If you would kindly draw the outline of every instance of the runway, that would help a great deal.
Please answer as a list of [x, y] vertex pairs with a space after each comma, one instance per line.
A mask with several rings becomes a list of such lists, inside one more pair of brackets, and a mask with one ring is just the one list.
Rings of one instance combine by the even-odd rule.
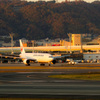
[[66, 63], [58, 63], [50, 66], [49, 67], [47, 63], [45, 66], [39, 66], [41, 65], [37, 63], [35, 64], [31, 64], [31, 66], [26, 66], [22, 63], [17, 64], [15, 63], [10, 64], [6, 63], [8, 64], [0, 64], [0, 72], [42, 72], [40, 71], [45, 72], [50, 72], [54, 71], [61, 72], [65, 72], [71, 70], [77, 72], [85, 72], [83, 71], [88, 72], [95, 72], [100, 71], [100, 64], [88, 64], [90, 63], [80, 64], [70, 65]]
[[[43, 67], [37, 66], [39, 65], [33, 66], [33, 65], [29, 67], [27, 65], [27, 68], [27, 69], [25, 69], [26, 67], [22, 64], [4, 64], [0, 65], [0, 70], [5, 71], [0, 73], [0, 98], [6, 97], [10, 98], [9, 97], [30, 98], [40, 98], [44, 96], [44, 98], [49, 98], [53, 97], [56, 98], [73, 97], [73, 96], [77, 98], [78, 97], [82, 98], [87, 96], [90, 98], [95, 97], [95, 99], [98, 98], [100, 99], [100, 81], [94, 81], [78, 80], [60, 79], [55, 79], [47, 77], [50, 75], [70, 74], [77, 73], [85, 73], [96, 72], [100, 71], [100, 67], [98, 64], [94, 69], [93, 65], [88, 65], [90, 66], [84, 65], [77, 65], [73, 66], [63, 65], [63, 67], [62, 68], [62, 64], [60, 64], [53, 66], [49, 67], [47, 66]], [[6, 72], [6, 70], [9, 70], [9, 72]], [[13, 70], [17, 71], [15, 72], [11, 71]], [[2, 67], [6, 67], [3, 69]], [[26, 70], [24, 72], [23, 69]], [[13, 69], [10, 68], [14, 67], [13, 68]], [[5, 68], [9, 68], [7, 69], [5, 69]], [[73, 68], [74, 67], [76, 68]], [[32, 68], [34, 69], [31, 69]], [[84, 69], [81, 69], [82, 68]], [[99, 69], [96, 69], [97, 68]], [[18, 71], [19, 70], [21, 71]]]
[[[98, 96], [99, 98], [100, 94], [100, 82], [98, 81], [92, 81], [76, 80], [71, 80], [63, 79], [65, 80], [58, 79], [54, 79], [48, 78], [48, 75], [54, 75], [54, 73], [50, 72], [50, 73], [45, 72], [43, 73], [40, 72], [36, 73], [32, 72], [34, 73], [5, 73], [7, 74], [3, 73], [4, 74], [0, 75], [0, 95], [3, 96], [4, 94], [9, 97], [9, 95], [14, 95], [16, 94], [20, 96], [21, 97], [22, 95], [20, 94], [24, 94], [23, 96], [25, 97], [31, 95], [34, 97], [39, 97], [40, 95], [51, 96], [51, 97], [54, 96], [58, 96], [56, 97], [62, 96], [66, 96], [66, 97], [70, 95], [71, 96], [83, 96], [81, 95], [88, 96]], [[59, 74], [60, 73], [55, 73], [55, 74]]]

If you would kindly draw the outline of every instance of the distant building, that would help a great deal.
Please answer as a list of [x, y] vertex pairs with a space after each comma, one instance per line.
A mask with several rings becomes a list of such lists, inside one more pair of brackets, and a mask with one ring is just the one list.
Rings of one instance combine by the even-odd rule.
[[2, 47], [11, 47], [11, 43], [2, 43]]
[[23, 43], [23, 47], [27, 47], [27, 43]]
[[[81, 34], [71, 34], [71, 38], [70, 36], [71, 40], [67, 41], [63, 40], [60, 40], [60, 45], [63, 46], [69, 46], [69, 45], [73, 46], [77, 46], [81, 45]], [[70, 44], [70, 42], [71, 42], [71, 43]]]
[[[69, 46], [70, 44], [70, 42], [69, 41], [61, 40], [60, 41], [60, 45], [63, 46]], [[72, 46], [72, 43], [71, 44]]]
[[24, 38], [20, 39], [22, 40], [22, 43], [27, 43], [28, 41], [28, 40]]
[[81, 45], [81, 34], [72, 34], [72, 38], [71, 42], [72, 40], [72, 44], [73, 46], [77, 46]]
[[86, 45], [100, 45], [100, 36], [97, 36], [97, 37], [89, 42], [86, 43]]
[[32, 47], [32, 42], [30, 41], [26, 42], [23, 42], [23, 46], [26, 47]]
[[90, 54], [85, 53], [84, 55], [83, 53], [83, 59], [90, 62], [97, 61], [95, 62], [100, 63], [100, 53], [88, 53]]

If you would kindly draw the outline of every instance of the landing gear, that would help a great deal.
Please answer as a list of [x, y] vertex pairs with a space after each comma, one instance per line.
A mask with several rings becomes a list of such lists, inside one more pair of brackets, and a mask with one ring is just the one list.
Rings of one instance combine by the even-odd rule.
[[41, 65], [40, 63], [40, 66], [44, 66], [46, 65], [42, 63]]
[[51, 66], [51, 64], [48, 65]]
[[26, 66], [30, 66], [30, 63], [27, 63]]
[[[43, 63], [41, 63], [40, 66], [45, 66], [45, 64]], [[51, 63], [48, 63], [48, 66], [51, 66]]]
[[56, 60], [53, 60], [52, 63], [55, 64], [56, 62]]

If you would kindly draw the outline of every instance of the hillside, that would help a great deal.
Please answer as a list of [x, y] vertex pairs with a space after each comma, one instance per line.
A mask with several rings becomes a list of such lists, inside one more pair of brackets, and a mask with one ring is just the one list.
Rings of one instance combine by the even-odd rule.
[[29, 2], [23, 1], [17, 0], [19, 1], [13, 1], [1, 0], [0, 3], [0, 35], [9, 35], [9, 33], [13, 32], [15, 35], [15, 37], [13, 38], [18, 39], [24, 37], [28, 39], [40, 39], [47, 38], [47, 37], [52, 39], [55, 38], [64, 38], [68, 37], [67, 34], [68, 33], [89, 33], [99, 35], [100, 33], [100, 2], [96, 2], [90, 3], [82, 2], [74, 3], [76, 2], [64, 3], [45, 2]]

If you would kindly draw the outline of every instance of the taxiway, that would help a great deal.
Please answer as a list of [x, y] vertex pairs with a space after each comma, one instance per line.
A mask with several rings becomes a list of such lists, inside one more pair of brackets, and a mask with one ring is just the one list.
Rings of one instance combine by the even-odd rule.
[[67, 74], [82, 73], [99, 72], [100, 72], [100, 66], [99, 64], [93, 65], [85, 64], [87, 65], [82, 64], [78, 65], [72, 65], [58, 64], [53, 66], [47, 67], [49, 66], [44, 66], [42, 67], [37, 64], [36, 65], [26, 66], [22, 64], [1, 64], [0, 67], [0, 72], [1, 70], [0, 77], [0, 97], [17, 97], [15, 96], [23, 98], [24, 97], [38, 97], [38, 98], [42, 96], [49, 97], [53, 97], [55, 96], [59, 98], [59, 97], [76, 96], [87, 96], [91, 97], [100, 98], [100, 81], [94, 81], [78, 80], [60, 79], [56, 79], [50, 78], [47, 76], [52, 75]]

